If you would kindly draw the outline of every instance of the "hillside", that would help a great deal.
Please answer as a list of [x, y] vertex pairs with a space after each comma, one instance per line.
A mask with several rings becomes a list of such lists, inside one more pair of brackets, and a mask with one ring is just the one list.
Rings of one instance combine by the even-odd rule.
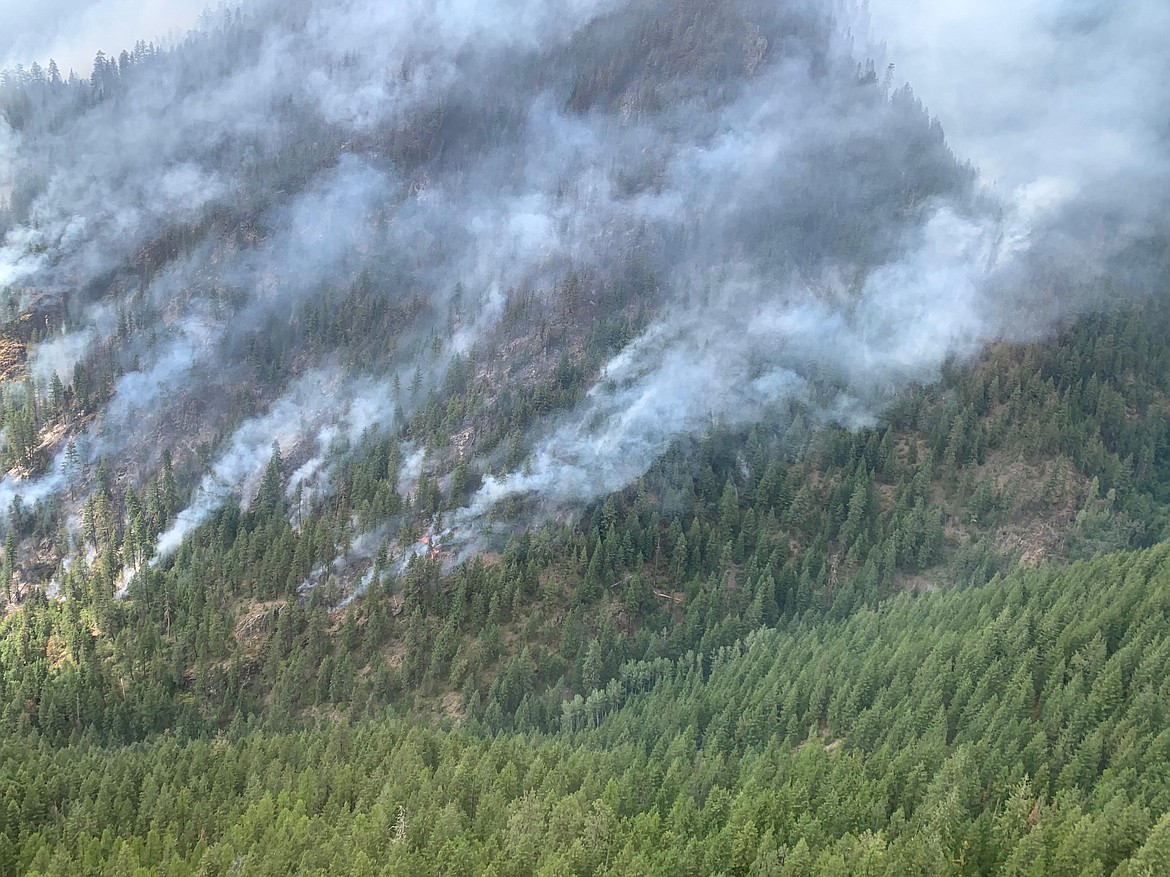
[[[167, 41], [96, 54], [88, 77], [42, 62], [0, 70], [0, 874], [295, 874], [1158, 875], [1170, 872], [1166, 667], [1170, 557], [1170, 140], [1148, 97], [1170, 73], [1162, 39], [1170, 18], [1147, 2], [1096, 10], [1000, 9], [1026, 28], [997, 40], [993, 57], [951, 56], [921, 87], [936, 93], [977, 73], [1003, 102], [991, 115], [981, 93], [955, 126], [1002, 177], [960, 155], [853, 0], [506, 0], [380, 4], [363, 0], [252, 0], [221, 8]], [[947, 31], [925, 8], [912, 30]], [[1092, 63], [1063, 63], [1091, 40]]]
[[[338, 498], [326, 517], [288, 515], [275, 483], [277, 460], [253, 510], [222, 509], [164, 566], [146, 566], [121, 599], [111, 597], [117, 568], [102, 556], [74, 566], [59, 580], [64, 601], [44, 600], [35, 589], [4, 625], [4, 720], [12, 731], [33, 726], [57, 744], [92, 734], [111, 742], [135, 740], [174, 727], [196, 735], [260, 718], [277, 726], [319, 715], [375, 715], [382, 707], [481, 719], [496, 728], [554, 728], [562, 699], [606, 685], [626, 660], [676, 659], [689, 650], [711, 653], [757, 628], [801, 617], [841, 618], [899, 592], [981, 584], [1019, 565], [1055, 564], [1103, 551], [1147, 546], [1167, 538], [1170, 347], [1166, 310], [1155, 302], [1126, 314], [1085, 320], [1051, 344], [991, 350], [980, 362], [902, 396], [881, 430], [809, 430], [800, 446], [762, 430], [714, 432], [697, 446], [679, 446], [630, 488], [596, 504], [579, 523], [556, 523], [510, 536], [501, 554], [484, 554], [452, 568], [450, 554], [412, 557], [405, 564], [379, 546], [351, 548], [343, 565], [332, 560], [361, 527], [391, 506], [419, 533], [449, 496], [426, 482], [403, 498], [393, 440], [369, 440], [340, 471]], [[365, 591], [352, 602], [343, 594], [364, 583]], [[1104, 348], [1101, 337], [1125, 338]]]
[[[951, 151], [940, 127], [909, 89], [882, 77], [829, 6], [744, 0], [550, 4], [516, 31], [486, 10], [464, 31], [437, 9], [372, 23], [394, 38], [370, 47], [354, 24], [370, 11], [339, 0], [331, 4], [259, 4], [209, 17], [176, 46], [97, 55], [89, 79], [23, 69], [8, 71], [0, 87], [12, 180], [0, 211], [5, 314], [1, 505], [20, 526], [9, 563], [22, 582], [45, 586], [77, 561], [102, 562], [117, 594], [148, 561], [166, 565], [186, 538], [226, 506], [253, 507], [275, 444], [282, 504], [292, 524], [336, 516], [342, 468], [355, 466], [353, 450], [381, 440], [398, 462], [398, 492], [447, 522], [463, 554], [504, 548], [484, 524], [521, 506], [526, 527], [569, 516], [640, 478], [676, 444], [700, 441], [710, 430], [870, 425], [883, 419], [897, 391], [934, 380], [949, 359], [968, 360], [993, 341], [1031, 341], [1108, 302], [1125, 304], [1159, 289], [1161, 230], [1085, 203], [1050, 215], [995, 197]], [[344, 522], [355, 538], [401, 552], [419, 535], [385, 494], [371, 511]], [[1096, 237], [1066, 261], [1046, 247], [1068, 236], [1065, 224], [1095, 224]]]

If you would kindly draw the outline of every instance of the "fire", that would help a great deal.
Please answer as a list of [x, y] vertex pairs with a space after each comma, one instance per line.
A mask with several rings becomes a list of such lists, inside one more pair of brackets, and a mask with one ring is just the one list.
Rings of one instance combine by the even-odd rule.
[[425, 534], [417, 540], [411, 553], [416, 556], [425, 554], [429, 560], [434, 561], [439, 560], [443, 555], [443, 549], [440, 541], [442, 536], [438, 534]]

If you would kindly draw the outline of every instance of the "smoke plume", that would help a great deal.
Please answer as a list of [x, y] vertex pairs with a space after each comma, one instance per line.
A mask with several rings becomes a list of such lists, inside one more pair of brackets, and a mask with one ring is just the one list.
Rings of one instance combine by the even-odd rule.
[[[225, 501], [249, 502], [275, 443], [296, 461], [288, 489], [327, 494], [335, 455], [366, 430], [386, 431], [441, 390], [456, 353], [491, 375], [492, 347], [526, 346], [516, 313], [536, 310], [565, 355], [579, 356], [590, 331], [611, 317], [638, 322], [574, 410], [539, 417], [523, 439], [531, 454], [516, 471], [487, 478], [457, 522], [470, 529], [503, 498], [528, 495], [539, 510], [573, 509], [640, 476], [677, 438], [762, 421], [871, 422], [907, 382], [928, 380], [947, 358], [970, 356], [990, 339], [1036, 337], [1073, 312], [1105, 305], [1091, 281], [1128, 263], [1136, 243], [1164, 234], [1167, 126], [1157, 98], [1167, 70], [1167, 12], [1151, 0], [1128, 3], [914, 4], [744, 0], [520, 0], [384, 2], [255, 2], [181, 24], [182, 6], [155, 20], [122, 19], [128, 28], [189, 28], [168, 52], [139, 49], [72, 86], [12, 71], [0, 96], [0, 291], [10, 311], [43, 313], [53, 332], [31, 347], [34, 376], [67, 380], [77, 366], [111, 373], [96, 419], [74, 429], [90, 456], [121, 460], [142, 480], [157, 468], [162, 447], [177, 449], [193, 498], [159, 542], [166, 555]], [[26, 12], [0, 55], [44, 53], [55, 41], [98, 40], [81, 14], [73, 34], [57, 33]], [[118, 0], [87, 5], [117, 21]], [[496, 466], [500, 455], [488, 449], [475, 463]]]

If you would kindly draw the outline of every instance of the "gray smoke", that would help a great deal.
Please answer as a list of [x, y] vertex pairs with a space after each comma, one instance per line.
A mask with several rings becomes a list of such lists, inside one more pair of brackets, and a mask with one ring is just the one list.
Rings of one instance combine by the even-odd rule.
[[[946, 358], [971, 355], [990, 339], [1037, 337], [1068, 313], [1103, 304], [1083, 291], [1134, 241], [1159, 231], [1165, 212], [1166, 126], [1156, 100], [1167, 66], [1155, 33], [1166, 34], [1166, 13], [1151, 0], [1065, 9], [1053, 0], [985, 6], [874, 7], [832, 0], [495, 0], [246, 3], [241, 16], [209, 15], [172, 54], [141, 56], [91, 104], [0, 122], [0, 193], [9, 204], [0, 251], [0, 290], [17, 305], [52, 313], [55, 334], [33, 348], [32, 369], [43, 381], [103, 355], [119, 366], [111, 399], [87, 433], [89, 456], [127, 458], [149, 475], [162, 447], [214, 446], [190, 504], [158, 546], [165, 555], [225, 501], [249, 502], [275, 442], [296, 461], [288, 491], [325, 495], [337, 454], [367, 429], [384, 429], [441, 384], [454, 352], [478, 356], [513, 331], [502, 324], [509, 302], [528, 295], [546, 320], [585, 333], [589, 304], [636, 273], [654, 282], [621, 308], [649, 316], [649, 325], [610, 360], [578, 409], [534, 426], [531, 456], [518, 472], [488, 478], [459, 521], [470, 529], [502, 498], [529, 494], [541, 509], [572, 508], [637, 479], [674, 440], [724, 425], [802, 417], [854, 425], [873, 421], [898, 387], [931, 377]], [[352, 330], [332, 349], [313, 333], [356, 290], [385, 306], [382, 321]], [[911, 77], [982, 174], [955, 158], [941, 128], [900, 80]], [[589, 280], [581, 301], [562, 300], [570, 271]], [[401, 389], [420, 375], [414, 397]]]
[[1170, 33], [1170, 7], [1158, 0], [1076, 0], [1030, 0], [933, 4], [914, 2], [873, 4], [873, 33], [887, 42], [888, 55], [897, 65], [898, 79], [908, 78], [945, 124], [952, 144], [979, 167], [986, 187], [1008, 202], [1043, 201], [1048, 209], [1038, 223], [1037, 256], [1090, 276], [1106, 269], [1148, 286], [1160, 282], [1132, 252], [1134, 242], [1164, 238], [1167, 210], [1170, 206], [1170, 123], [1160, 85], [1170, 77], [1170, 55], [1164, 49]]
[[[1164, 230], [1168, 160], [1166, 115], [1159, 85], [1170, 73], [1164, 39], [1170, 35], [1170, 9], [1158, 3], [1040, 3], [874, 4], [874, 35], [889, 37], [889, 47], [871, 39], [868, 49], [878, 62], [901, 63], [967, 153], [982, 167], [982, 198], [997, 208], [978, 215], [958, 213], [944, 201], [903, 237], [902, 256], [873, 268], [855, 289], [841, 282], [840, 272], [805, 283], [725, 263], [717, 278], [696, 281], [697, 265], [673, 279], [678, 288], [705, 287], [698, 306], [675, 308], [610, 362], [583, 406], [538, 441], [520, 472], [489, 478], [460, 519], [467, 527], [508, 496], [535, 495], [541, 507], [574, 507], [637, 479], [680, 436], [701, 434], [716, 423], [738, 427], [771, 417], [782, 423], [784, 403], [795, 403], [819, 419], [854, 425], [874, 420], [897, 388], [933, 377], [942, 361], [972, 355], [991, 339], [1026, 340], [1042, 334], [1070, 311], [1107, 304], [1072, 287], [1108, 271], [1108, 260], [1138, 238]], [[790, 165], [777, 143], [791, 130], [771, 118], [756, 139], [751, 124], [767, 112], [765, 100], [751, 121], [705, 152], [704, 161], [722, 173], [742, 168], [758, 180]], [[735, 197], [747, 187], [722, 177], [698, 203], [679, 203], [680, 212], [710, 216], [742, 210]], [[797, 136], [806, 139], [823, 120], [805, 120]], [[1036, 273], [1055, 259], [1064, 264], [1055, 276]], [[869, 37], [867, 16], [854, 18], [860, 36]], [[831, 138], [846, 143], [860, 131], [840, 130]], [[678, 173], [702, 181], [693, 164]]]
[[912, 81], [920, 95], [943, 120], [952, 144], [977, 164], [987, 181], [1008, 192], [1046, 180], [1070, 197], [1128, 180], [1133, 189], [1167, 172], [1165, 100], [1158, 86], [1170, 71], [1165, 41], [1170, 31], [1170, 6], [1158, 0], [1075, 0], [999, 0], [932, 3], [927, 0], [871, 3], [874, 37], [885, 42], [889, 59], [896, 64], [898, 79]]

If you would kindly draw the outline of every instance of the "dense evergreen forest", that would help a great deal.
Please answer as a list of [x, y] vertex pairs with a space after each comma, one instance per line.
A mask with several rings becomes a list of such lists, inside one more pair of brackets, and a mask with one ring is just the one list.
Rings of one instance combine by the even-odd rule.
[[66, 574], [61, 601], [34, 592], [4, 622], [4, 860], [14, 873], [347, 873], [502, 873], [955, 874], [1162, 873], [1170, 795], [1164, 775], [1166, 611], [1170, 348], [1165, 307], [1150, 305], [1080, 321], [1051, 343], [993, 349], [979, 361], [902, 396], [881, 429], [810, 431], [798, 445], [763, 432], [715, 432], [695, 447], [679, 447], [631, 488], [600, 503], [580, 522], [515, 533], [501, 555], [478, 557], [448, 573], [424, 554], [395, 574], [390, 558], [364, 595], [339, 607], [327, 583], [302, 598], [296, 585], [346, 537], [344, 522], [379, 502], [399, 503], [423, 520], [451, 499], [441, 491], [398, 496], [393, 445], [373, 440], [352, 458], [337, 515], [291, 529], [277, 492], [246, 513], [224, 509], [165, 567], [153, 567], [119, 600], [99, 558]]
[[939, 123], [846, 18], [866, 5], [739, 0], [547, 1], [510, 18], [488, 2], [446, 19], [446, 4], [393, 4], [393, 16], [352, 0], [262, 0], [210, 14], [174, 44], [97, 54], [88, 77], [40, 63], [0, 71], [0, 875], [468, 874], [521, 875], [1170, 875], [1170, 251], [1156, 209], [1072, 201], [1022, 232], [1017, 208], [952, 152]]
[[[457, 478], [445, 490], [423, 477], [412, 495], [400, 496], [396, 439], [370, 438], [342, 468], [342, 483], [327, 513], [296, 520], [279, 489], [280, 454], [273, 455], [253, 508], [224, 507], [165, 564], [144, 565], [123, 597], [116, 596], [119, 555], [133, 550], [134, 530], [111, 525], [108, 509], [135, 502], [138, 521], [167, 513], [168, 470], [149, 488], [147, 502], [109, 490], [86, 503], [93, 562], [78, 561], [60, 576], [60, 601], [34, 589], [5, 624], [4, 723], [12, 732], [33, 728], [59, 745], [89, 734], [104, 742], [130, 742], [172, 728], [194, 735], [242, 725], [260, 715], [276, 725], [341, 710], [356, 718], [389, 705], [472, 716], [494, 729], [547, 730], [560, 726], [562, 695], [604, 689], [627, 661], [676, 660], [690, 649], [709, 654], [762, 627], [811, 613], [837, 619], [903, 590], [982, 584], [1020, 564], [1032, 566], [1158, 543], [1170, 528], [1170, 318], [1159, 300], [1130, 310], [1084, 319], [1055, 341], [1024, 347], [999, 346], [971, 366], [953, 369], [941, 383], [905, 392], [881, 428], [791, 431], [714, 431], [696, 446], [680, 445], [630, 488], [599, 502], [579, 523], [551, 523], [507, 537], [502, 553], [483, 553], [450, 570], [442, 557], [411, 556], [405, 565], [380, 545], [361, 596], [351, 601], [338, 588], [348, 574], [333, 563], [364, 522], [396, 512], [416, 531], [460, 501]], [[317, 587], [303, 590], [318, 569]]]
[[626, 662], [604, 688], [563, 703], [558, 730], [501, 733], [472, 718], [460, 730], [436, 728], [401, 718], [333, 719], [287, 734], [242, 727], [210, 738], [167, 735], [133, 746], [108, 748], [89, 738], [61, 750], [40, 734], [9, 735], [1, 746], [4, 866], [29, 874], [528, 874], [1077, 874], [1159, 875], [1170, 865], [1170, 791], [1166, 681], [1170, 672], [1170, 547], [1102, 556], [1061, 570], [1021, 571], [979, 587], [925, 595], [903, 594], [839, 620], [808, 616], [787, 620], [711, 652]]

